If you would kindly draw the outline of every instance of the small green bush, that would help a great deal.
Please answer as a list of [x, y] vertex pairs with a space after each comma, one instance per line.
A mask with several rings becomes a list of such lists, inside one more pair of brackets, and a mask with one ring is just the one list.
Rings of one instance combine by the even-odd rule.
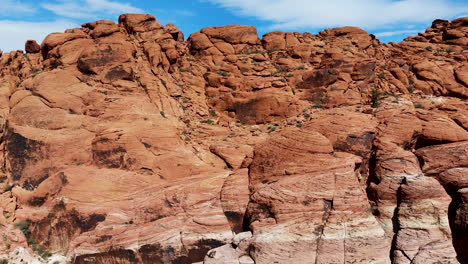
[[317, 108], [325, 108], [324, 103], [322, 100], [315, 100], [314, 102], [314, 106], [312, 107]]
[[384, 73], [380, 73], [378, 76], [378, 78], [382, 80], [385, 79], [386, 79], [386, 77]]
[[212, 125], [215, 124], [215, 121], [211, 119], [205, 119], [207, 120], [202, 120], [201, 123]]
[[30, 221], [28, 220], [24, 221], [21, 221], [14, 224], [14, 226], [22, 231], [22, 232], [28, 240], [28, 244], [30, 239], [31, 234], [30, 227]]
[[375, 88], [373, 88], [371, 92], [372, 100], [372, 107], [376, 108], [380, 106], [380, 102], [381, 98], [384, 94], [379, 90]]
[[415, 105], [415, 108], [421, 109], [425, 109], [424, 105], [418, 103], [418, 104]]
[[160, 111], [160, 115], [165, 118], [166, 118], [165, 112], [164, 111]]
[[33, 245], [32, 247], [33, 251], [34, 251], [42, 258], [46, 260], [50, 257], [53, 256], [51, 255], [53, 254], [48, 251], [42, 248], [37, 246], [38, 245]]
[[290, 71], [286, 68], [278, 67], [275, 69], [277, 69], [277, 73], [280, 73], [286, 72]]
[[218, 116], [215, 110], [210, 110], [210, 116], [214, 117], [218, 117]]
[[270, 54], [277, 51], [280, 51], [280, 49], [270, 49], [266, 51], [269, 55]]
[[11, 191], [14, 186], [12, 185], [7, 184], [7, 185], [4, 186], [4, 192], [6, 192]]
[[407, 87], [407, 89], [409, 92], [409, 93], [413, 94], [415, 90], [416, 89], [412, 86], [408, 86], [410, 87]]
[[255, 54], [265, 54], [266, 52], [267, 51], [256, 50], [248, 53], [247, 52], [248, 55]]
[[224, 77], [227, 77], [229, 74], [227, 72], [223, 71], [218, 71], [218, 74]]
[[267, 128], [269, 132], [274, 132], [276, 130], [277, 126], [274, 124], [269, 124]]

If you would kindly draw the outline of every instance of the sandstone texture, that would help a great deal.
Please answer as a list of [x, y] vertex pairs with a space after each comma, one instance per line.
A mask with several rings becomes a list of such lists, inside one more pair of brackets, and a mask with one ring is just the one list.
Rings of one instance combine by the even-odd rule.
[[468, 17], [451, 21], [436, 20], [426, 32], [397, 43], [384, 44], [361, 28], [345, 27], [324, 30], [317, 35], [276, 31], [259, 38], [255, 26], [236, 25], [204, 28], [186, 38], [174, 24], [162, 25], [150, 14], [123, 14], [117, 21], [101, 20], [59, 33], [51, 33], [40, 45], [32, 40], [25, 43], [25, 51], [0, 52], [0, 234], [0, 259], [15, 263], [128, 264], [132, 263], [279, 264], [373, 263], [377, 264], [468, 263]]

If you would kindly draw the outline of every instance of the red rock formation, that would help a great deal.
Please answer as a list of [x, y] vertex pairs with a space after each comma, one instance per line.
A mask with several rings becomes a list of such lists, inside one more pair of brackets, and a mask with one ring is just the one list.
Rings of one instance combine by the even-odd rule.
[[20, 51], [0, 54], [0, 229], [4, 236], [0, 243], [0, 258], [45, 262], [49, 251], [54, 254], [49, 260], [61, 263], [447, 263], [467, 262], [468, 185], [467, 174], [468, 128], [467, 17], [452, 21], [436, 20], [427, 31], [400, 43], [382, 43], [362, 29], [351, 27], [328, 29], [319, 34], [272, 32], [259, 39], [255, 27], [237, 25], [204, 28], [187, 39], [174, 24], [162, 25], [152, 15], [126, 14], [119, 17], [119, 24], [106, 20], [83, 24], [81, 28], [50, 34], [40, 46], [31, 40], [26, 43], [26, 55]]
[[26, 53], [39, 53], [41, 49], [40, 45], [34, 40], [28, 40], [25, 45], [25, 49]]

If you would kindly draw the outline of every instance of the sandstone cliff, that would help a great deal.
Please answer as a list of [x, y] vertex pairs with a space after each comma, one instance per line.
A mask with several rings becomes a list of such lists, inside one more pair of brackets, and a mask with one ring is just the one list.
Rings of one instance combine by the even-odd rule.
[[185, 39], [176, 25], [161, 25], [152, 15], [126, 14], [119, 17], [119, 24], [103, 19], [62, 33], [52, 33], [40, 45], [33, 41], [26, 42], [25, 50], [0, 54], [0, 233], [0, 258], [15, 263], [210, 263], [255, 264], [288, 263], [468, 263], [468, 17], [452, 21], [436, 20], [426, 32], [397, 43], [385, 44], [363, 30], [355, 27], [328, 29], [318, 34], [273, 32], [259, 38], [255, 27], [235, 25], [205, 28]]

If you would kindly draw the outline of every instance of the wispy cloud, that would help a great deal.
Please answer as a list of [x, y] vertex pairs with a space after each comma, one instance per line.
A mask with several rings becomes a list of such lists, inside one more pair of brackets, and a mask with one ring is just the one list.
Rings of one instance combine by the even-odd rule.
[[[0, 48], [4, 51], [10, 51], [18, 49], [23, 49], [25, 41], [29, 39], [35, 39], [40, 43], [50, 32], [63, 32], [65, 29], [77, 27], [87, 20], [101, 19], [110, 18], [115, 19], [117, 15], [124, 13], [144, 13], [144, 10], [127, 3], [116, 1], [118, 0], [66, 0], [42, 1], [34, 5], [29, 5], [19, 0], [0, 0], [0, 18], [5, 19], [0, 21], [0, 36], [9, 36], [4, 38], [0, 38]], [[23, 21], [27, 19], [14, 20], [10, 20], [9, 13], [14, 13], [17, 19], [19, 13], [29, 13], [34, 14], [37, 19], [39, 14], [42, 19], [49, 17], [50, 21], [45, 21], [38, 19], [35, 21]], [[55, 16], [43, 16], [45, 10], [52, 12]]]
[[421, 30], [408, 30], [390, 31], [380, 32], [373, 34], [377, 37], [387, 37], [404, 34], [416, 34], [420, 32], [424, 32], [424, 29], [419, 29]]
[[2, 0], [0, 4], [0, 14], [3, 16], [12, 16], [20, 14], [29, 13], [33, 13], [37, 10], [30, 5], [20, 1], [16, 0]]
[[272, 22], [272, 28], [285, 29], [318, 28], [332, 27], [348, 25], [361, 27], [370, 30], [386, 27], [390, 29], [393, 25], [427, 23], [435, 18], [453, 17], [459, 15], [468, 14], [468, 5], [465, 1], [447, 0], [402, 0], [398, 1], [386, 0], [329, 0], [325, 1], [313, 0], [206, 0], [208, 1], [217, 4], [238, 14], [242, 15], [255, 17], [259, 19]]
[[114, 15], [118, 15], [124, 13], [145, 13], [142, 9], [135, 7], [130, 4], [126, 3], [121, 3], [116, 1], [102, 0], [61, 0], [55, 3], [47, 3], [40, 5], [45, 9], [49, 10], [59, 16], [67, 18], [80, 19], [91, 19], [102, 18], [103, 16]]
[[40, 43], [49, 33], [56, 32], [62, 32], [68, 28], [74, 28], [78, 26], [78, 25], [68, 20], [60, 20], [49, 22], [30, 22], [20, 21], [4, 20], [0, 20], [0, 36], [9, 36], [0, 38], [0, 48], [4, 51], [10, 51], [20, 49], [24, 49], [25, 40], [32, 39], [36, 40]]

